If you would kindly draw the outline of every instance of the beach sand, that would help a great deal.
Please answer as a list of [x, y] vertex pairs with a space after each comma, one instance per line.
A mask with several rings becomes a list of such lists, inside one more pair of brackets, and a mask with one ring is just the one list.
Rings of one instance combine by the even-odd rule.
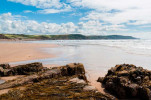
[[58, 46], [56, 45], [50, 44], [34, 43], [26, 43], [20, 42], [22, 43], [0, 43], [0, 63], [7, 63], [12, 62], [23, 61], [37, 59], [50, 58], [55, 57], [55, 54], [45, 52], [41, 49], [48, 48], [53, 48]]

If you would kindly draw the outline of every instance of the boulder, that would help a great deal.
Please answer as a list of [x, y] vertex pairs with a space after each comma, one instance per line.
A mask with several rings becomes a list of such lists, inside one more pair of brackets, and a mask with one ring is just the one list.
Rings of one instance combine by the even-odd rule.
[[125, 99], [140, 98], [143, 100], [151, 100], [151, 71], [146, 70], [141, 67], [137, 67], [134, 65], [127, 64], [123, 64], [121, 65], [117, 65], [108, 70], [108, 72], [106, 76], [102, 78], [100, 77], [98, 78], [98, 82], [100, 82], [104, 84], [106, 90], [107, 90], [112, 94], [116, 96], [121, 99]]
[[69, 75], [70, 76], [80, 74], [85, 74], [85, 72], [83, 64], [79, 63], [71, 63], [69, 64], [68, 64], [65, 66], [60, 67], [62, 74], [63, 75]]
[[0, 64], [0, 68], [1, 67], [4, 69], [9, 69], [10, 67], [10, 65], [8, 64]]
[[13, 75], [28, 75], [36, 72], [36, 73], [43, 70], [43, 66], [42, 63], [36, 62], [34, 63], [32, 63], [23, 65], [19, 65], [11, 68], [11, 71]]
[[7, 71], [12, 68], [10, 66], [9, 64], [0, 64], [0, 76], [3, 76], [7, 75]]
[[39, 72], [45, 69], [44, 68], [42, 65], [42, 63], [36, 62], [34, 63], [27, 64], [21, 65], [19, 65], [14, 67], [10, 67], [10, 65], [8, 64], [0, 64], [0, 75], [1, 77], [5, 76], [20, 75], [28, 75]]

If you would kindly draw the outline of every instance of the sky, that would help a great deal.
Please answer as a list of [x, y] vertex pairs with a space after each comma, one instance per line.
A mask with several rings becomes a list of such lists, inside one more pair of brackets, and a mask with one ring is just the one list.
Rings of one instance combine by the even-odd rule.
[[21, 34], [72, 34], [95, 35], [128, 35], [137, 37], [142, 38], [151, 38], [151, 0], [0, 0], [0, 33]]

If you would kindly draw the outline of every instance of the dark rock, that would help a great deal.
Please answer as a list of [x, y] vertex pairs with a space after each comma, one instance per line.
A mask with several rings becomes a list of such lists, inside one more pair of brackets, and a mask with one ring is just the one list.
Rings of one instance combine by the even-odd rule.
[[[22, 85], [25, 84], [36, 82], [38, 82], [44, 79], [59, 78], [57, 77], [66, 76], [71, 76], [76, 75], [79, 79], [83, 79], [83, 80], [87, 81], [87, 79], [85, 75], [85, 70], [83, 64], [77, 63], [78, 64], [73, 63], [75, 64], [67, 64], [69, 65], [53, 68], [48, 70], [40, 73], [31, 75], [21, 78], [8, 82], [5, 83], [0, 85], [0, 90], [3, 89], [9, 88]], [[42, 64], [40, 63], [33, 63], [31, 64], [21, 65], [14, 67], [16, 69], [12, 71], [15, 72], [19, 75], [24, 75], [24, 74], [28, 75], [27, 71], [32, 72], [30, 71], [35, 72], [39, 72], [37, 71], [42, 70]], [[69, 69], [71, 70], [68, 70]]]
[[[7, 94], [0, 95], [0, 100], [25, 100], [23, 99], [30, 100], [77, 100], [117, 100], [116, 98], [112, 96], [107, 94], [103, 94], [97, 91], [93, 86], [89, 85], [87, 79], [85, 75], [85, 70], [83, 64], [77, 63], [72, 63], [74, 64], [69, 64], [65, 66], [57, 67], [51, 69], [47, 69], [40, 71], [40, 72], [18, 78], [14, 80], [8, 81], [2, 84], [0, 84], [0, 90], [6, 89], [10, 89]], [[36, 72], [40, 70], [41, 70], [41, 66], [39, 69], [39, 64], [33, 63], [35, 64], [30, 64], [18, 66], [13, 69], [13, 71], [19, 74], [29, 74], [25, 72], [28, 71]], [[26, 66], [31, 66], [32, 68], [30, 69]], [[23, 69], [27, 71], [24, 72]], [[38, 66], [38, 69], [34, 69], [37, 68]], [[2, 69], [1, 69], [2, 71], [4, 70]]]
[[104, 79], [104, 77], [99, 77], [97, 81], [97, 82], [101, 82], [102, 83]]
[[10, 67], [10, 65], [8, 64], [0, 64], [0, 68], [1, 67], [4, 69], [9, 69]]
[[11, 68], [12, 74], [15, 75], [28, 75], [32, 73], [42, 71], [43, 67], [42, 63], [36, 62], [34, 63], [32, 63], [23, 65], [19, 65]]
[[44, 66], [43, 68], [42, 63], [36, 62], [34, 63], [29, 64], [14, 66], [16, 67], [10, 67], [10, 65], [8, 64], [0, 64], [0, 75], [1, 77], [4, 76], [21, 75], [28, 75], [39, 72], [40, 71], [44, 70]]
[[108, 71], [107, 75], [103, 78], [98, 77], [98, 82], [100, 82], [104, 84], [106, 90], [107, 90], [114, 95], [115, 95], [119, 98], [124, 99], [141, 98], [143, 100], [151, 100], [151, 71], [146, 70], [141, 67], [137, 67], [134, 65], [125, 64], [121, 65], [117, 65], [109, 70]]
[[151, 90], [148, 88], [143, 87], [139, 88], [140, 99], [141, 98], [143, 100], [151, 100]]
[[79, 63], [70, 63], [72, 64], [68, 64], [65, 66], [60, 67], [63, 77], [65, 75], [70, 75], [68, 76], [72, 75], [70, 76], [80, 74], [85, 74], [85, 72], [83, 64]]
[[3, 76], [7, 75], [7, 71], [12, 68], [10, 66], [9, 64], [0, 64], [0, 76]]
[[79, 74], [78, 77], [80, 79], [87, 81], [87, 76], [86, 78], [85, 74]]

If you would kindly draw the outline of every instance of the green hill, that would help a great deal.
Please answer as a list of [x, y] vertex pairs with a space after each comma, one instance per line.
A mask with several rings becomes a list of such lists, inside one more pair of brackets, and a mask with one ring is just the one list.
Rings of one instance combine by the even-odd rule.
[[114, 35], [110, 35], [102, 36], [104, 35], [96, 36], [98, 35], [87, 36], [79, 34], [75, 34], [59, 35], [33, 35], [17, 34], [0, 34], [0, 39], [21, 39], [19, 40], [26, 39], [31, 39], [46, 40], [92, 40], [96, 39], [94, 40], [99, 39], [137, 39], [137, 38], [130, 36]]

